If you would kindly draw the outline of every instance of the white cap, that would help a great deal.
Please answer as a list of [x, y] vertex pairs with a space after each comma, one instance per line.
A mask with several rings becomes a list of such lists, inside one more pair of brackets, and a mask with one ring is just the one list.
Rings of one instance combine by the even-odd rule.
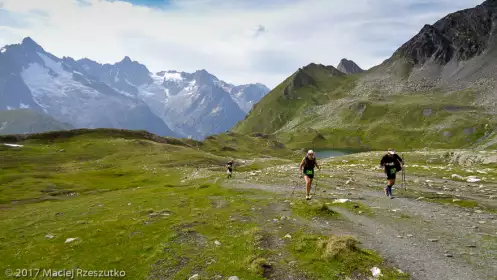
[[314, 154], [314, 151], [312, 150], [310, 150], [306, 153], [309, 154]]
[[388, 152], [389, 154], [394, 155], [396, 153], [394, 149], [389, 149]]

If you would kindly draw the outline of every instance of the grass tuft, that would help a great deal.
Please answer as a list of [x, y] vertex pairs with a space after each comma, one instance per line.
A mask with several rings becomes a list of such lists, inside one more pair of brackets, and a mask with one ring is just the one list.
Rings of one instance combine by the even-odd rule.
[[325, 240], [320, 240], [317, 244], [318, 249], [323, 250], [322, 256], [323, 258], [334, 259], [341, 255], [348, 254], [359, 251], [357, 247], [358, 241], [354, 238], [350, 236], [332, 236]]

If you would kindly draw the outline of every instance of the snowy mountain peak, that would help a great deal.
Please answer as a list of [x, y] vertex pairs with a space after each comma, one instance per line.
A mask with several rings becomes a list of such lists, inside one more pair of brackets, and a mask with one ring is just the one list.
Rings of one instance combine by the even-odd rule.
[[244, 117], [253, 105], [270, 90], [259, 84], [237, 86], [224, 82], [204, 69], [190, 73], [172, 70], [151, 73], [145, 65], [133, 60], [128, 56], [113, 64], [102, 64], [87, 58], [76, 60], [70, 57], [59, 58], [45, 51], [28, 36], [22, 43], [0, 48], [0, 110], [27, 108], [45, 113], [60, 121], [69, 123], [78, 128], [110, 127], [134, 129], [143, 129], [162, 135], [179, 135], [199, 139], [228, 130]]

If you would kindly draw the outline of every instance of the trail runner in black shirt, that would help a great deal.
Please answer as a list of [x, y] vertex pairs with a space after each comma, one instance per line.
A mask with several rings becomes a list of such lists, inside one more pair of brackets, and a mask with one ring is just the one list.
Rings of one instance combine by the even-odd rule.
[[300, 164], [299, 168], [300, 172], [303, 172], [306, 184], [306, 200], [310, 200], [312, 197], [310, 194], [312, 182], [314, 177], [314, 169], [316, 166], [319, 170], [321, 168], [320, 167], [317, 162], [317, 160], [314, 156], [314, 152], [311, 150], [309, 150], [306, 156], [302, 161]]
[[403, 161], [396, 153], [394, 149], [389, 149], [386, 155], [383, 156], [380, 163], [381, 167], [384, 167], [384, 171], [385, 171], [388, 183], [384, 190], [386, 195], [391, 199], [393, 198], [392, 193], [392, 188], [395, 183], [396, 177], [396, 173], [402, 170]]

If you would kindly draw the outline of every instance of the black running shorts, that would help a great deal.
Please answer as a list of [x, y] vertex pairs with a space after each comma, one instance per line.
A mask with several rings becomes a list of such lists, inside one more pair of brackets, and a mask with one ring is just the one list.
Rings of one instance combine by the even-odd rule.
[[396, 168], [389, 168], [391, 169], [387, 169], [386, 172], [387, 179], [392, 180], [392, 179], [396, 179], [396, 172], [397, 172]]

